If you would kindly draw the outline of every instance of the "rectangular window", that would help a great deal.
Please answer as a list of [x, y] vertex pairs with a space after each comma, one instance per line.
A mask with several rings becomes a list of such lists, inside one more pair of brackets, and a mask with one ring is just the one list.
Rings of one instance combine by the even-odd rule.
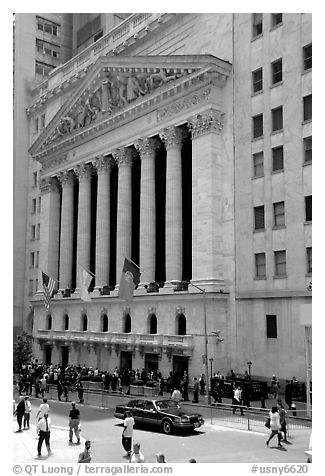
[[37, 172], [33, 172], [33, 187], [36, 187], [37, 185]]
[[304, 143], [304, 163], [311, 163], [312, 161], [312, 138], [311, 136], [303, 139]]
[[283, 146], [280, 146], [272, 148], [272, 171], [274, 171], [283, 170], [284, 166], [284, 161]]
[[42, 212], [41, 211], [41, 197], [39, 197], [38, 200], [38, 213]]
[[265, 253], [256, 253], [255, 256], [255, 276], [258, 277], [265, 277], [266, 275], [266, 266]]
[[38, 269], [39, 265], [39, 251], [37, 251], [36, 254], [36, 258], [35, 267], [37, 267]]
[[261, 13], [253, 13], [252, 21], [253, 23], [253, 38], [263, 33], [263, 14]]
[[42, 114], [41, 117], [41, 129], [43, 130], [45, 127], [45, 114]]
[[272, 63], [271, 62], [272, 79], [271, 77], [272, 83], [273, 85], [282, 81], [282, 58], [277, 60]]
[[312, 44], [310, 44], [303, 47], [303, 69], [306, 70], [311, 69], [312, 67]]
[[37, 227], [37, 238], [35, 239], [39, 240], [40, 238], [40, 224], [38, 224]]
[[254, 173], [254, 177], [260, 177], [264, 176], [264, 163], [263, 152], [259, 152], [254, 154], [253, 155], [253, 163]]
[[266, 315], [266, 332], [267, 338], [277, 338], [277, 316], [275, 315]]
[[274, 218], [274, 226], [276, 227], [280, 227], [285, 225], [285, 206], [283, 200], [282, 202], [278, 202], [273, 204]]
[[312, 274], [312, 247], [307, 247], [306, 249], [307, 267], [307, 274]]
[[28, 292], [29, 296], [33, 295], [33, 288], [34, 284], [33, 280], [29, 280], [29, 288]]
[[312, 119], [312, 96], [310, 93], [310, 95], [303, 97], [303, 120], [306, 121]]
[[35, 279], [35, 294], [38, 290], [38, 279]]
[[284, 14], [280, 13], [272, 13], [272, 18], [271, 22], [272, 26], [273, 27], [277, 25], [282, 23], [282, 15]]
[[263, 136], [263, 114], [259, 114], [259, 115], [253, 117], [253, 138], [257, 138]]
[[36, 213], [36, 199], [32, 199], [32, 212], [33, 214]]
[[284, 250], [280, 250], [282, 251], [276, 251], [274, 252], [275, 266], [275, 276], [286, 276], [286, 251]]
[[35, 256], [34, 252], [31, 252], [30, 255], [30, 267], [34, 267], [35, 261]]
[[35, 240], [36, 234], [36, 229], [35, 225], [32, 225], [31, 228], [31, 240]]
[[272, 109], [272, 130], [273, 132], [278, 131], [283, 129], [283, 110], [282, 106]]
[[312, 221], [312, 195], [305, 197], [305, 221], [308, 222]]
[[264, 206], [256, 206], [258, 207], [254, 207], [254, 226], [255, 230], [262, 229], [266, 228], [265, 227], [265, 221]]
[[262, 72], [263, 74], [262, 68], [260, 68], [252, 73], [252, 81], [253, 91], [254, 93], [262, 90], [263, 88], [263, 83]]

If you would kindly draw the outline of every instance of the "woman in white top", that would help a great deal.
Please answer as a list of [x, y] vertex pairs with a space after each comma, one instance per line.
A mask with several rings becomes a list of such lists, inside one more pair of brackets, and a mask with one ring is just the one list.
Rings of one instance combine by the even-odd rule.
[[266, 445], [268, 446], [271, 439], [276, 435], [277, 435], [278, 439], [278, 447], [282, 447], [281, 443], [280, 443], [282, 438], [280, 430], [281, 427], [280, 422], [280, 416], [277, 410], [277, 407], [272, 407], [271, 411], [269, 412], [270, 422], [270, 427], [271, 433], [267, 441], [266, 440]]

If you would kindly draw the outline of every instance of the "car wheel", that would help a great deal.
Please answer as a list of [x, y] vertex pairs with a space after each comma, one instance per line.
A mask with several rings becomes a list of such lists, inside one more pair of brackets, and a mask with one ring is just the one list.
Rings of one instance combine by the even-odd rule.
[[170, 434], [172, 431], [172, 424], [170, 420], [164, 420], [162, 424], [162, 427], [165, 434]]

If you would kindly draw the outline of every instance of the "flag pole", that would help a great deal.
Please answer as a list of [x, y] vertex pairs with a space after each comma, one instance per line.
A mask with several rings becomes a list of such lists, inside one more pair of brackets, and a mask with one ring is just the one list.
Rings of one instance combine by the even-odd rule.
[[96, 277], [94, 273], [93, 273], [87, 269], [82, 265], [78, 262], [79, 267], [80, 266], [93, 277]]
[[[151, 276], [146, 271], [142, 269], [132, 260], [128, 258], [125, 259], [127, 259], [133, 264], [137, 267], [142, 274], [146, 274], [151, 280]], [[158, 282], [156, 282], [153, 278], [151, 282], [153, 282], [159, 286], [157, 287], [161, 287]]]

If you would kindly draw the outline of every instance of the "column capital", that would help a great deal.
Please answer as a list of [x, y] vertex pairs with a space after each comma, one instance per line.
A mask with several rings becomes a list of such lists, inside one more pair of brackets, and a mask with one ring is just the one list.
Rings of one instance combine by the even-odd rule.
[[42, 195], [43, 194], [51, 192], [59, 192], [59, 182], [57, 178], [58, 177], [47, 177], [49, 178], [44, 178], [40, 179], [39, 183], [39, 187], [41, 191]]
[[73, 172], [71, 171], [66, 171], [60, 172], [57, 177], [63, 189], [66, 185], [71, 186], [74, 184], [75, 177]]
[[123, 165], [131, 165], [134, 157], [134, 153], [132, 149], [124, 147], [120, 148], [118, 148], [114, 150], [112, 154], [117, 163], [119, 167]]
[[79, 182], [83, 180], [90, 180], [91, 176], [92, 176], [93, 170], [91, 164], [87, 163], [83, 163], [78, 165], [77, 165], [74, 170], [75, 173], [79, 181]]
[[151, 158], [155, 158], [154, 157], [155, 152], [159, 146], [159, 141], [155, 138], [141, 138], [137, 141], [136, 141], [134, 145], [139, 153], [141, 159]]
[[188, 125], [192, 135], [192, 139], [204, 134], [208, 133], [213, 132], [221, 133], [224, 125], [222, 121], [224, 114], [217, 110], [213, 109], [210, 109], [194, 116], [188, 120]]
[[92, 162], [93, 167], [96, 169], [98, 175], [99, 174], [105, 172], [109, 172], [111, 167], [111, 159], [112, 158], [101, 155], [99, 156], [97, 156]]
[[166, 149], [178, 148], [180, 149], [182, 145], [182, 143], [184, 139], [184, 135], [183, 130], [179, 128], [174, 126], [169, 126], [159, 133], [160, 138], [161, 138], [165, 145]]

